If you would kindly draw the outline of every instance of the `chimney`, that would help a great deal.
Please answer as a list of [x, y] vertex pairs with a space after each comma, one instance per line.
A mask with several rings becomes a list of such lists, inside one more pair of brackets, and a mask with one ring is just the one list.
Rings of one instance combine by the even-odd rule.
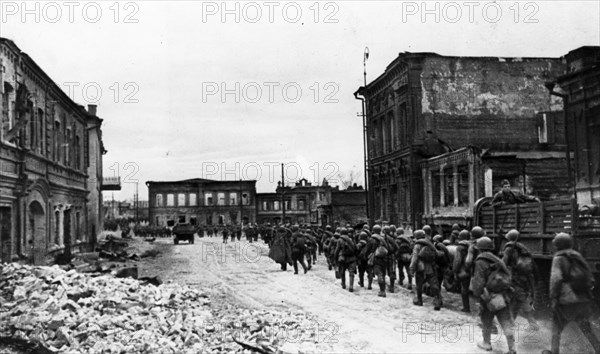
[[88, 105], [88, 113], [91, 115], [96, 116], [97, 110], [97, 105], [89, 104]]

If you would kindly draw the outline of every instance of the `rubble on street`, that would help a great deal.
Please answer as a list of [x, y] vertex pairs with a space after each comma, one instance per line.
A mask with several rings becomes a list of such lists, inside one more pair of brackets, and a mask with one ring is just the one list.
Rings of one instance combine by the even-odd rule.
[[223, 312], [223, 307], [214, 307], [206, 294], [198, 290], [172, 283], [155, 286], [130, 278], [117, 278], [109, 274], [84, 274], [72, 269], [67, 271], [56, 265], [51, 267], [22, 265], [17, 263], [0, 265], [0, 337], [27, 341], [41, 345], [53, 352], [68, 353], [216, 353], [228, 352], [247, 353], [253, 352], [277, 353], [288, 332], [311, 320], [304, 315], [262, 310], [248, 310], [231, 307]]

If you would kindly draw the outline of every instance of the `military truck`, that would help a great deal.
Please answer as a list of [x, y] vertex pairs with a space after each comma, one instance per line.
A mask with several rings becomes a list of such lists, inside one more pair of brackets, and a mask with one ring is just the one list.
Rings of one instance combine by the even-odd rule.
[[196, 232], [195, 226], [188, 223], [183, 223], [175, 225], [172, 231], [174, 239], [173, 239], [175, 246], [181, 241], [189, 241], [190, 244], [194, 244], [194, 236]]
[[574, 199], [570, 199], [506, 205], [495, 207], [491, 205], [491, 196], [477, 200], [473, 213], [474, 225], [478, 225], [486, 230], [486, 235], [493, 239], [497, 250], [502, 251], [507, 240], [503, 236], [511, 229], [519, 230], [520, 234], [519, 241], [525, 245], [532, 253], [538, 269], [537, 280], [536, 308], [542, 308], [547, 306], [547, 298], [552, 257], [555, 250], [552, 244], [552, 240], [557, 233], [565, 232], [574, 236], [574, 248], [585, 257], [596, 276], [596, 283], [600, 285], [600, 216], [585, 215], [581, 212], [587, 208], [577, 204]]

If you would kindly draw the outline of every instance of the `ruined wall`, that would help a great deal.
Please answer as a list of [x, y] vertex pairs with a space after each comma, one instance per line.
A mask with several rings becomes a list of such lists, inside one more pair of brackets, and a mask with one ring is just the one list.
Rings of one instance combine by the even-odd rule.
[[536, 113], [542, 111], [556, 111], [562, 109], [560, 100], [550, 95], [543, 83], [553, 80], [563, 72], [565, 65], [561, 59], [537, 58], [515, 59], [489, 58], [429, 57], [424, 61], [421, 76], [421, 99], [422, 119], [426, 129], [434, 131], [439, 138], [455, 148], [465, 146], [470, 144], [486, 148], [515, 149], [526, 149], [538, 142], [538, 124]]

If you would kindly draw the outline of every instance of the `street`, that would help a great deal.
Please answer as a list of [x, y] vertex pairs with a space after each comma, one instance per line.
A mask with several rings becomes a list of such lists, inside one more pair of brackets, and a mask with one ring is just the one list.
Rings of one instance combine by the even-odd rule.
[[[354, 294], [342, 289], [332, 271], [328, 271], [324, 258], [320, 257], [312, 270], [305, 274], [294, 275], [292, 266], [285, 273], [268, 256], [268, 247], [261, 241], [251, 244], [244, 240], [223, 244], [221, 238], [196, 238], [195, 244], [182, 243], [174, 246], [170, 238], [156, 239], [155, 246], [162, 252], [163, 256], [141, 266], [141, 276], [159, 275], [161, 279], [191, 286], [209, 293], [215, 305], [255, 309], [270, 309], [295, 312], [306, 312], [315, 316], [315, 322], [300, 330], [303, 334], [288, 333], [287, 341], [281, 349], [287, 352], [346, 353], [352, 352], [405, 353], [484, 353], [475, 344], [481, 340], [481, 330], [478, 326], [477, 305], [470, 314], [460, 313], [460, 297], [456, 294], [449, 294], [444, 291], [444, 308], [434, 313], [430, 298], [426, 297], [423, 308], [412, 305], [413, 294], [408, 289], [396, 287], [396, 293], [388, 293], [386, 298], [376, 297], [376, 290], [367, 290], [356, 285]], [[539, 353], [549, 345], [550, 336], [549, 321], [545, 320], [540, 321], [543, 327], [539, 333], [528, 330], [526, 321], [519, 317], [515, 331], [518, 353]], [[586, 341], [580, 341], [581, 332], [571, 324], [563, 334], [562, 348], [567, 353], [593, 353]], [[504, 353], [507, 349], [504, 337], [492, 337], [493, 353]]]

